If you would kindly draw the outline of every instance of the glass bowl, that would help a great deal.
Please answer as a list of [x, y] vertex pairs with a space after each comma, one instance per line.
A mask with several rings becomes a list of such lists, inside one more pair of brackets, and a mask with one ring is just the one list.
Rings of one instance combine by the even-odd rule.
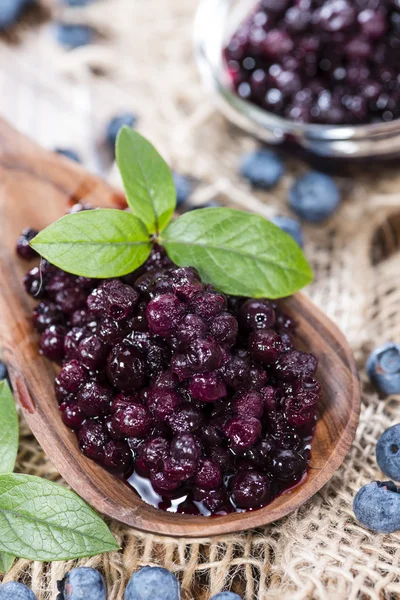
[[339, 126], [299, 123], [280, 117], [238, 97], [232, 87], [223, 59], [223, 48], [239, 24], [257, 3], [257, 0], [201, 0], [195, 20], [195, 44], [197, 61], [206, 86], [212, 91], [219, 109], [229, 120], [252, 135], [271, 145], [283, 146], [304, 151], [313, 155], [338, 159], [363, 159], [370, 158], [383, 159], [392, 158], [400, 154], [400, 119], [374, 124], [349, 126], [345, 125]]

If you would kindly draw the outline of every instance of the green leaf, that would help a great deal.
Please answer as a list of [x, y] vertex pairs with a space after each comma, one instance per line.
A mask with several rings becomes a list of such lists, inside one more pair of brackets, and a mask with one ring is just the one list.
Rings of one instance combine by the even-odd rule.
[[6, 380], [0, 382], [0, 413], [1, 417], [0, 426], [0, 474], [13, 472], [17, 455], [19, 442], [19, 431], [18, 418], [15, 403], [9, 386]]
[[312, 280], [312, 270], [300, 248], [292, 238], [270, 222], [258, 215], [227, 208], [208, 208], [186, 213], [170, 224], [160, 239], [160, 243], [164, 245], [171, 260], [181, 266], [194, 266], [199, 272], [204, 282], [211, 283], [222, 292], [239, 296], [277, 298], [293, 294]]
[[0, 553], [0, 573], [2, 574], [6, 574], [9, 570], [13, 564], [15, 560], [15, 556], [12, 555], [7, 553], [1, 552]]
[[123, 182], [129, 206], [134, 214], [142, 220], [151, 234], [158, 233], [166, 227], [172, 216], [176, 206], [176, 192], [171, 171], [166, 163], [150, 142], [133, 130], [125, 126], [119, 132], [116, 144], [116, 158]]
[[0, 550], [30, 560], [52, 561], [66, 560], [96, 555], [118, 549], [118, 545], [103, 521], [82, 499], [73, 492], [52, 482], [37, 477], [20, 474], [0, 475]]
[[151, 245], [148, 233], [142, 221], [129, 212], [113, 209], [97, 209], [66, 215], [39, 233], [31, 242], [31, 246], [42, 256], [57, 266], [66, 271], [77, 275], [96, 278], [104, 278], [117, 277], [128, 274], [143, 264], [150, 254]]

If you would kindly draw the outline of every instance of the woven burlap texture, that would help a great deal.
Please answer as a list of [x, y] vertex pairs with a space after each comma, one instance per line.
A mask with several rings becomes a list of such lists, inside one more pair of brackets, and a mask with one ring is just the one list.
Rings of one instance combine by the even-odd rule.
[[[357, 436], [347, 459], [331, 481], [310, 501], [283, 521], [259, 530], [214, 539], [180, 540], [143, 534], [114, 522], [109, 523], [123, 550], [83, 561], [46, 564], [18, 559], [4, 580], [21, 580], [31, 585], [39, 600], [55, 599], [57, 582], [75, 563], [99, 568], [106, 578], [109, 600], [122, 600], [129, 574], [143, 565], [164, 565], [181, 580], [184, 600], [206, 600], [222, 589], [236, 590], [247, 600], [371, 600], [400, 598], [400, 534], [377, 535], [359, 526], [352, 513], [352, 499], [362, 484], [381, 477], [373, 452], [377, 438], [386, 427], [400, 420], [400, 398], [379, 399], [367, 380], [364, 369], [367, 353], [379, 343], [400, 338], [398, 269], [400, 262], [400, 178], [394, 169], [372, 169], [370, 163], [345, 177], [337, 177], [345, 198], [339, 213], [323, 227], [305, 227], [305, 251], [315, 271], [315, 283], [306, 291], [341, 328], [351, 344], [359, 366], [363, 389], [361, 416]], [[257, 143], [225, 122], [201, 87], [193, 57], [192, 24], [196, 0], [102, 0], [85, 9], [61, 10], [58, 4], [54, 10], [61, 18], [93, 24], [101, 35], [97, 44], [65, 54], [54, 43], [47, 24], [33, 30], [26, 24], [21, 24], [20, 46], [1, 48], [2, 59], [18, 60], [21, 68], [30, 69], [50, 85], [72, 81], [71, 90], [89, 90], [93, 122], [101, 122], [118, 107], [131, 108], [140, 116], [139, 129], [154, 141], [177, 171], [192, 175], [197, 183], [193, 201], [202, 203], [215, 198], [227, 205], [245, 207], [266, 215], [287, 214], [286, 193], [295, 175], [308, 167], [288, 159], [286, 174], [278, 188], [269, 193], [253, 191], [238, 175], [239, 156]], [[44, 454], [23, 422], [17, 470], [60, 481], [59, 476]]]

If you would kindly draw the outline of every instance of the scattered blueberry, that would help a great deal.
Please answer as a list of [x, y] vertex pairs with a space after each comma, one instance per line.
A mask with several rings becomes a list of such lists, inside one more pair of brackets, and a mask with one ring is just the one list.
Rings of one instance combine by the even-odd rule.
[[106, 133], [106, 138], [107, 142], [112, 150], [114, 151], [117, 137], [119, 131], [123, 126], [134, 127], [137, 121], [137, 116], [130, 112], [126, 112], [119, 115], [117, 115], [110, 120], [107, 126]]
[[8, 373], [6, 365], [2, 362], [0, 360], [0, 381], [2, 381], [8, 377]]
[[339, 205], [341, 200], [338, 188], [334, 180], [329, 176], [319, 172], [310, 172], [297, 178], [289, 192], [289, 207], [301, 218], [312, 223], [321, 223], [335, 212]]
[[241, 175], [249, 180], [252, 184], [254, 186], [259, 188], [268, 189], [276, 185], [283, 175], [284, 169], [283, 164], [279, 157], [272, 151], [265, 149], [259, 149], [259, 150], [245, 154], [241, 162], [240, 171]]
[[240, 596], [235, 593], [231, 592], [223, 592], [217, 594], [213, 596], [210, 600], [242, 600]]
[[393, 343], [386, 343], [372, 352], [367, 360], [366, 369], [369, 376], [372, 382], [377, 388], [380, 391], [387, 395], [400, 393], [400, 345]]
[[147, 566], [132, 575], [125, 592], [124, 600], [180, 600], [180, 587], [178, 582], [174, 575], [164, 568]]
[[26, 586], [20, 583], [16, 582], [10, 582], [0, 585], [0, 600], [37, 600], [36, 595]]
[[55, 152], [60, 155], [64, 156], [69, 159], [78, 163], [81, 163], [82, 161], [79, 155], [75, 150], [66, 148], [55, 148]]
[[207, 203], [199, 205], [190, 206], [187, 210], [189, 211], [201, 209], [206, 208], [214, 208], [221, 207], [221, 205], [218, 201], [214, 200], [211, 200], [207, 202]]
[[72, 49], [90, 44], [93, 40], [94, 36], [94, 31], [92, 27], [82, 24], [78, 24], [58, 23], [56, 30], [56, 37], [59, 44], [68, 48]]
[[378, 464], [385, 475], [397, 481], [400, 481], [400, 424], [397, 424], [390, 427], [382, 434], [378, 440], [376, 448], [376, 455]]
[[86, 6], [92, 2], [92, 0], [62, 0], [64, 4], [68, 5], [66, 6], [77, 7], [81, 7]]
[[101, 574], [96, 569], [85, 567], [77, 567], [70, 571], [59, 584], [59, 588], [60, 592], [58, 600], [106, 600], [106, 588], [104, 580]]
[[177, 199], [177, 205], [178, 207], [187, 201], [189, 197], [193, 190], [193, 184], [190, 178], [186, 176], [177, 173], [173, 173], [173, 177], [176, 189]]
[[15, 24], [22, 13], [25, 7], [32, 3], [34, 0], [1, 0], [0, 5], [0, 30], [5, 29]]
[[390, 482], [371, 482], [360, 489], [355, 496], [353, 506], [354, 512], [356, 517], [362, 525], [374, 531], [385, 533], [391, 533], [400, 529], [400, 491], [391, 480]]
[[291, 236], [302, 249], [304, 242], [302, 228], [300, 223], [296, 220], [289, 217], [283, 216], [276, 216], [271, 219], [271, 222]]

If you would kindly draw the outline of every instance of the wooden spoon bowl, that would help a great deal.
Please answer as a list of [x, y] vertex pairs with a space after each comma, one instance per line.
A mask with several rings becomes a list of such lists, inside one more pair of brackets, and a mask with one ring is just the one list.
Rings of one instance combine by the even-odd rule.
[[62, 422], [53, 389], [56, 367], [38, 353], [38, 337], [31, 324], [32, 302], [23, 289], [22, 278], [30, 266], [15, 255], [15, 241], [25, 227], [43, 228], [66, 213], [71, 204], [80, 201], [89, 202], [96, 206], [124, 206], [124, 197], [104, 182], [68, 160], [43, 150], [0, 120], [0, 271], [1, 275], [0, 298], [0, 346], [3, 359], [7, 363], [17, 399], [32, 431], [55, 467], [74, 490], [100, 512], [128, 525], [153, 533], [176, 536], [201, 537], [231, 533], [268, 524], [287, 515], [313, 496], [332, 476], [344, 459], [354, 438], [359, 416], [360, 394], [356, 367], [350, 350], [343, 336], [333, 323], [303, 295], [299, 294], [285, 301], [287, 311], [293, 314], [299, 325], [297, 344], [312, 351], [319, 359], [318, 377], [323, 387], [323, 398], [320, 405], [318, 424], [313, 442], [310, 469], [305, 481], [264, 508], [253, 511], [212, 518], [167, 513], [146, 504], [124, 483], [84, 456], [78, 448], [76, 437]]

